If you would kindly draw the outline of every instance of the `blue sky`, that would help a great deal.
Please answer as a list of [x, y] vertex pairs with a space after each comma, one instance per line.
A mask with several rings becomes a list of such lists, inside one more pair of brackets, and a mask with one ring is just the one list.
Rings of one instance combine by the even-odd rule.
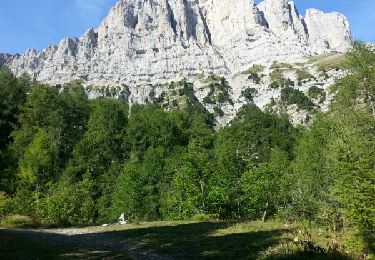
[[[21, 53], [29, 48], [42, 49], [53, 43], [58, 43], [63, 37], [77, 37], [84, 33], [88, 28], [98, 26], [116, 0], [0, 0], [0, 52], [15, 53]], [[306, 8], [312, 7], [320, 9], [324, 11], [338, 11], [348, 16], [351, 24], [354, 37], [361, 40], [375, 42], [375, 0], [295, 0], [297, 7], [303, 16]]]

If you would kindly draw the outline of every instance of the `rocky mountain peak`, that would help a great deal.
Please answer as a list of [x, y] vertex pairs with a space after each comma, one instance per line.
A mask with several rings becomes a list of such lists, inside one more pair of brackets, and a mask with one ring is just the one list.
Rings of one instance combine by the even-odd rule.
[[[281, 92], [267, 88], [275, 79], [273, 63], [302, 63], [308, 61], [311, 56], [336, 52], [345, 52], [350, 48], [352, 43], [349, 23], [344, 15], [337, 13], [324, 13], [315, 9], [309, 9], [304, 17], [300, 15], [294, 3], [286, 0], [265, 0], [257, 5], [251, 0], [119, 0], [98, 28], [89, 30], [79, 38], [65, 38], [57, 45], [52, 45], [41, 51], [29, 50], [24, 55], [8, 56], [3, 54], [0, 58], [0, 66], [5, 63], [17, 76], [27, 73], [41, 82], [53, 84], [61, 84], [74, 80], [82, 80], [86, 86], [127, 86], [130, 93], [128, 97], [130, 102], [143, 102], [151, 96], [160, 95], [163, 91], [163, 86], [169, 82], [178, 81], [185, 78], [195, 83], [198, 99], [203, 100], [207, 90], [198, 91], [202, 75], [215, 75], [228, 81], [232, 90], [228, 92], [235, 101], [229, 104], [222, 104], [225, 114], [234, 114], [243, 103], [240, 98], [242, 92], [251, 85], [251, 78], [243, 73], [251, 68], [261, 68], [259, 76], [267, 74], [264, 80], [258, 79], [253, 87], [261, 92], [256, 102], [262, 107], [273, 98], [277, 97]], [[295, 73], [286, 70], [276, 76], [278, 81], [282, 78], [298, 78]]]

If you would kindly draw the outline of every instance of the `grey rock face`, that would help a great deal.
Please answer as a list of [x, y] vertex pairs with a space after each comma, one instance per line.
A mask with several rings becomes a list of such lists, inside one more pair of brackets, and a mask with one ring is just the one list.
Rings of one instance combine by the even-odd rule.
[[8, 54], [0, 53], [0, 67], [6, 63], [12, 56], [13, 55]]
[[319, 10], [315, 9], [307, 9], [305, 20], [307, 29], [309, 33], [309, 44], [318, 52], [322, 52], [330, 50], [333, 50], [341, 52], [345, 52], [351, 45], [351, 35], [349, 23], [346, 17], [341, 14], [336, 12], [330, 13], [324, 13]]
[[255, 63], [267, 63], [277, 60], [296, 58], [333, 51], [343, 52], [350, 47], [351, 37], [348, 22], [343, 15], [336, 13], [326, 14], [314, 9], [308, 10], [305, 19], [300, 16], [293, 2], [282, 0], [266, 0], [256, 6], [253, 0], [166, 0], [162, 1], [150, 0], [119, 0], [96, 30], [90, 29], [80, 38], [64, 39], [57, 45], [51, 45], [42, 51], [30, 50], [24, 54], [7, 60], [6, 64], [18, 75], [25, 72], [35, 76], [40, 81], [50, 83], [62, 83], [75, 79], [83, 79], [87, 84], [102, 85], [145, 83], [172, 80], [177, 78], [194, 76], [200, 73], [212, 73], [225, 76], [233, 74]]

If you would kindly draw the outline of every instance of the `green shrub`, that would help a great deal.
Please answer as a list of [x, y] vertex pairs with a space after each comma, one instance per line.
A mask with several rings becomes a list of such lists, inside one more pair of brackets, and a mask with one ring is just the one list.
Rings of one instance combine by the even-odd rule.
[[254, 96], [258, 92], [257, 89], [253, 88], [248, 88], [244, 90], [241, 93], [241, 95], [247, 99], [248, 101], [253, 102]]
[[287, 87], [281, 90], [281, 99], [285, 104], [289, 105], [296, 104], [300, 110], [301, 109], [310, 111], [314, 108], [314, 103], [302, 92], [296, 89], [289, 87]]
[[93, 182], [88, 178], [86, 178], [81, 181], [75, 183], [70, 180], [60, 180], [57, 184], [50, 186], [49, 192], [45, 198], [38, 200], [37, 205], [37, 212], [43, 221], [49, 224], [70, 225], [79, 224], [77, 225], [88, 224], [92, 224], [94, 219], [95, 209], [95, 204], [93, 198]]
[[225, 79], [226, 78], [219, 78], [219, 81], [213, 82], [208, 85], [208, 86], [210, 90], [208, 94], [204, 99], [203, 102], [207, 104], [211, 104], [224, 103], [228, 102], [229, 104], [233, 104], [233, 102], [230, 97], [229, 92], [230, 87]]
[[14, 197], [12, 198], [11, 211], [13, 214], [17, 214], [31, 216], [35, 214], [35, 202], [38, 194], [31, 191], [31, 187], [28, 185], [22, 184], [18, 189]]
[[259, 84], [261, 80], [261, 78], [265, 75], [259, 74], [264, 70], [264, 66], [260, 65], [254, 65], [254, 66], [243, 72], [242, 74], [248, 74], [248, 79], [253, 81], [254, 83]]
[[220, 107], [216, 106], [214, 108], [214, 115], [215, 117], [219, 116], [220, 117], [224, 116], [224, 112], [223, 111]]
[[326, 92], [322, 89], [316, 86], [313, 86], [309, 88], [308, 92], [308, 96], [311, 98], [315, 99], [319, 99], [319, 103], [323, 103], [326, 99]]
[[1, 219], [7, 215], [10, 211], [11, 199], [6, 193], [2, 192], [0, 192], [0, 219]]

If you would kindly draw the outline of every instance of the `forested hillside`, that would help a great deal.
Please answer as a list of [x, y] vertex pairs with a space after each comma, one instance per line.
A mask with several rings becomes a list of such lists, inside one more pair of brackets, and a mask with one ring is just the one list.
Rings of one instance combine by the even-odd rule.
[[145, 220], [232, 219], [261, 219], [280, 218], [286, 221], [307, 221], [336, 231], [345, 226], [352, 225], [359, 228], [370, 247], [374, 248], [375, 215], [375, 51], [358, 42], [347, 56], [348, 76], [338, 81], [331, 90], [335, 97], [329, 112], [317, 115], [309, 127], [294, 127], [286, 116], [262, 111], [254, 105], [247, 105], [228, 126], [215, 131], [213, 116], [198, 101], [188, 81], [177, 82], [183, 87], [179, 94], [185, 105], [167, 111], [156, 102], [129, 107], [125, 100], [101, 98], [89, 100], [80, 81], [60, 86], [50, 86], [37, 83], [26, 76], [16, 78], [6, 67], [0, 70], [0, 217], [12, 214], [26, 215], [43, 224], [72, 225], [115, 222], [122, 212], [130, 221]]

